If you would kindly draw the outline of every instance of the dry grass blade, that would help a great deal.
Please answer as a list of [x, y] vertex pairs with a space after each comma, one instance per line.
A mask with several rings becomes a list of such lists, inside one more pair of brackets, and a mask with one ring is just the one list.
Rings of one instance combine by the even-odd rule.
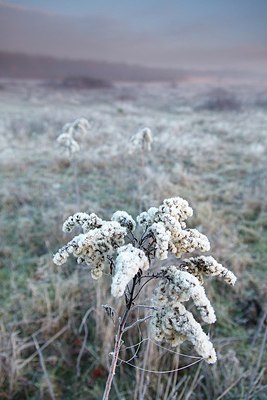
[[[57, 339], [62, 335], [69, 329], [69, 325], [66, 325], [59, 331], [48, 340], [45, 344], [40, 347], [41, 352], [42, 351]], [[37, 351], [34, 353], [24, 361], [24, 362], [19, 365], [18, 369], [20, 370], [24, 368], [27, 365], [38, 355], [39, 355], [38, 351]]]
[[50, 396], [52, 400], [56, 400], [56, 398], [53, 391], [53, 387], [50, 380], [46, 367], [44, 359], [38, 342], [35, 335], [33, 335], [33, 338], [36, 349], [39, 356], [40, 362], [44, 375], [47, 385]]
[[191, 384], [186, 395], [184, 400], [189, 400], [194, 391], [197, 386], [199, 382], [202, 378], [200, 377], [199, 379], [200, 370], [201, 372], [201, 367], [202, 365], [200, 363], [199, 367], [198, 367]]
[[[249, 387], [246, 396], [246, 400], [252, 398], [254, 392], [256, 391], [258, 382], [259, 382], [261, 377], [264, 373], [264, 368], [259, 372], [260, 367], [262, 362], [263, 356], [266, 349], [267, 333], [267, 326], [266, 326], [264, 334], [262, 340], [255, 368], [253, 368], [253, 373], [252, 371]], [[266, 318], [266, 313], [265, 316]]]
[[80, 365], [81, 359], [86, 348], [86, 346], [88, 335], [87, 319], [88, 318], [90, 314], [94, 309], [93, 307], [92, 307], [88, 309], [83, 318], [79, 330], [80, 333], [82, 329], [83, 326], [84, 330], [84, 337], [82, 345], [77, 358], [76, 369], [76, 374], [78, 378], [80, 375]]
[[241, 379], [247, 375], [247, 373], [245, 372], [236, 379], [222, 394], [216, 398], [216, 400], [220, 400], [226, 396], [230, 391], [232, 389], [236, 386]]

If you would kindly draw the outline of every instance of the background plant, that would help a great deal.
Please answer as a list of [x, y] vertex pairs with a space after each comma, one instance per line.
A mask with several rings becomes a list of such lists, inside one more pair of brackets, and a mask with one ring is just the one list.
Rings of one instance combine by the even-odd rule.
[[72, 122], [64, 125], [62, 129], [62, 133], [58, 136], [57, 141], [58, 144], [67, 158], [70, 162], [71, 167], [73, 171], [73, 179], [74, 187], [76, 195], [76, 199], [77, 207], [80, 207], [80, 190], [78, 182], [78, 168], [77, 161], [76, 156], [75, 158], [76, 153], [80, 151], [80, 146], [77, 140], [81, 140], [83, 136], [89, 132], [90, 126], [89, 121], [85, 118], [78, 118]]

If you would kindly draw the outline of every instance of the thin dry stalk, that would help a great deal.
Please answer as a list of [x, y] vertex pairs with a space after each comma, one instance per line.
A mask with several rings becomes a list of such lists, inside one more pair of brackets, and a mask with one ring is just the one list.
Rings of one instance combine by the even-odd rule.
[[230, 391], [230, 390], [234, 388], [238, 383], [246, 374], [246, 372], [242, 374], [230, 385], [229, 386], [221, 395], [216, 398], [216, 400], [220, 400], [226, 396]]
[[197, 386], [199, 382], [202, 378], [200, 377], [199, 379], [199, 375], [201, 370], [202, 365], [200, 363], [199, 367], [198, 367], [191, 384], [189, 389], [185, 397], [185, 400], [189, 400], [194, 391]]
[[83, 327], [84, 329], [84, 337], [82, 345], [77, 358], [76, 369], [76, 376], [79, 377], [80, 375], [80, 367], [81, 359], [86, 348], [86, 346], [88, 335], [88, 331], [87, 320], [89, 316], [94, 309], [93, 307], [92, 307], [88, 309], [83, 318], [79, 330], [80, 333]]
[[[148, 361], [150, 350], [150, 342], [148, 341], [147, 343], [145, 352], [143, 360], [143, 368], [144, 370], [141, 371], [141, 375], [139, 388], [139, 392], [140, 400], [143, 400], [147, 389], [148, 383], [147, 379], [145, 382], [145, 370]], [[147, 376], [148, 378], [148, 375]]]
[[[42, 351], [52, 343], [59, 337], [63, 334], [69, 329], [69, 325], [66, 325], [59, 331], [48, 340], [45, 344], [40, 347], [41, 352]], [[22, 363], [18, 366], [19, 371], [20, 370], [22, 369], [27, 365], [39, 354], [37, 350], [35, 353], [34, 353], [29, 357]]]
[[188, 385], [190, 380], [190, 376], [186, 376], [185, 379], [185, 383], [183, 388], [178, 398], [176, 399], [179, 400], [184, 400], [184, 398]]
[[72, 170], [73, 168], [73, 173], [74, 187], [76, 198], [76, 203], [77, 209], [80, 209], [81, 200], [80, 189], [78, 178], [78, 163], [76, 157], [73, 157], [71, 160]]
[[18, 371], [18, 367], [19, 353], [20, 353], [17, 342], [17, 332], [12, 332], [11, 335], [10, 339], [11, 347], [10, 369], [9, 380], [9, 389], [10, 393], [12, 393], [17, 379]]
[[[171, 390], [171, 387], [176, 383], [177, 379], [177, 377], [178, 371], [175, 371], [174, 373], [170, 375], [167, 379], [166, 392], [165, 390], [164, 400], [167, 400], [171, 398], [172, 396], [173, 390]], [[179, 359], [174, 359], [174, 368], [178, 369], [179, 363]]]
[[44, 375], [47, 385], [50, 396], [52, 400], [54, 400], [56, 399], [53, 391], [53, 387], [50, 380], [46, 367], [44, 359], [38, 342], [35, 335], [33, 335], [33, 339], [39, 356], [40, 362]]
[[129, 299], [126, 305], [126, 309], [122, 318], [120, 319], [119, 320], [119, 324], [116, 336], [116, 339], [113, 353], [112, 354], [112, 361], [109, 369], [109, 373], [108, 378], [106, 382], [105, 390], [103, 396], [103, 400], [108, 400], [111, 388], [112, 382], [114, 377], [117, 364], [120, 350], [121, 347], [122, 337], [125, 332], [125, 326], [127, 322], [128, 317], [132, 307], [134, 299], [134, 292], [136, 287], [137, 281], [137, 276], [134, 276], [132, 286]]
[[258, 382], [259, 382], [259, 378], [262, 373], [262, 370], [260, 373], [259, 371], [266, 346], [267, 336], [267, 328], [266, 326], [259, 352], [255, 368], [253, 368], [253, 372], [251, 375], [250, 383], [249, 386], [246, 397], [246, 400], [250, 399], [256, 387]]

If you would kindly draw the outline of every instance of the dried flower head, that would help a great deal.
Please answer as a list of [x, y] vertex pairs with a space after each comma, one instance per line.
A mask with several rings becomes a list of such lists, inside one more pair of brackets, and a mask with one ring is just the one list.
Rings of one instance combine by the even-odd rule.
[[[160, 223], [164, 226], [161, 228], [161, 238], [164, 237], [164, 244], [165, 251], [164, 253], [163, 248], [156, 253], [156, 257], [160, 259], [167, 258], [167, 252], [169, 251], [173, 253], [179, 258], [183, 253], [192, 252], [196, 250], [207, 251], [210, 249], [210, 244], [207, 237], [195, 229], [186, 229], [186, 220], [193, 215], [193, 209], [189, 206], [187, 201], [179, 197], [173, 198], [165, 199], [159, 208], [152, 207], [147, 212], [143, 212], [137, 217], [137, 221], [144, 230], [149, 229], [154, 235], [156, 243], [156, 248], [159, 249], [160, 243], [159, 235], [155, 230], [154, 223]], [[163, 227], [165, 231], [165, 234], [163, 235]]]
[[65, 124], [62, 129], [62, 133], [58, 136], [57, 141], [57, 142], [66, 154], [68, 158], [72, 158], [73, 155], [80, 150], [80, 147], [76, 139], [81, 135], [83, 135], [87, 132], [88, 132], [90, 126], [88, 121], [84, 118], [79, 118], [74, 121], [70, 123]]
[[63, 133], [67, 133], [72, 135], [74, 137], [86, 134], [90, 129], [90, 125], [88, 120], [85, 118], [81, 117], [76, 119], [72, 122], [68, 123], [65, 124], [62, 129]]
[[155, 291], [154, 301], [158, 304], [164, 305], [168, 304], [174, 307], [180, 302], [186, 302], [191, 299], [192, 299], [197, 309], [200, 313], [202, 320], [207, 323], [214, 323], [216, 320], [214, 310], [209, 301], [202, 286], [197, 278], [191, 274], [185, 271], [181, 271], [178, 266], [170, 266], [161, 268], [161, 275], [164, 279], [161, 280]]
[[134, 231], [136, 227], [136, 224], [134, 220], [131, 215], [124, 211], [119, 211], [118, 209], [112, 216], [111, 220], [116, 221], [122, 226], [126, 228], [131, 231]]
[[113, 279], [112, 278], [111, 292], [114, 297], [121, 297], [124, 293], [127, 285], [138, 272], [139, 270], [144, 271], [149, 268], [149, 262], [143, 250], [135, 248], [132, 244], [129, 244], [118, 249], [118, 255], [116, 259], [115, 269], [115, 273]]
[[72, 123], [73, 133], [75, 135], [84, 135], [88, 132], [90, 128], [90, 124], [88, 120], [87, 119], [82, 117], [77, 119]]
[[170, 234], [168, 230], [167, 230], [162, 222], [156, 222], [158, 223], [153, 223], [149, 228], [149, 232], [154, 236], [156, 243], [156, 252], [155, 254], [158, 259], [163, 260], [168, 258], [168, 250], [170, 238]]
[[57, 142], [69, 158], [71, 158], [73, 154], [79, 151], [80, 149], [80, 147], [78, 143], [72, 136], [70, 133], [63, 133], [59, 135], [57, 139]]
[[215, 363], [217, 359], [215, 350], [211, 342], [199, 323], [194, 319], [193, 314], [186, 309], [183, 304], [177, 303], [174, 307], [169, 305], [163, 307], [154, 313], [154, 317], [151, 322], [151, 335], [158, 341], [165, 341], [175, 347], [187, 340], [191, 342], [198, 353], [200, 355], [209, 363]]
[[69, 255], [71, 254], [76, 257], [78, 263], [83, 262], [93, 267], [91, 274], [94, 279], [100, 278], [105, 267], [105, 262], [107, 261], [107, 257], [113, 253], [115, 249], [116, 249], [124, 244], [124, 238], [128, 231], [116, 221], [104, 221], [102, 220], [94, 214], [77, 213], [66, 220], [63, 225], [64, 231], [70, 231], [76, 225], [80, 225], [83, 229], [85, 233], [80, 234], [76, 236], [56, 253], [53, 259], [54, 263], [58, 265], [61, 265], [66, 262]]
[[187, 271], [198, 278], [202, 285], [205, 277], [203, 276], [214, 276], [222, 278], [225, 282], [233, 286], [236, 281], [236, 276], [230, 271], [217, 262], [212, 256], [201, 256], [197, 257], [192, 257], [188, 259], [184, 259], [180, 269], [183, 269]]
[[[136, 222], [126, 211], [115, 211], [110, 221], [103, 220], [94, 213], [88, 214], [83, 212], [79, 212], [67, 218], [63, 225], [63, 231], [69, 233], [78, 227], [82, 233], [78, 234], [54, 255], [54, 263], [58, 265], [64, 264], [71, 254], [77, 259], [77, 263], [85, 263], [92, 267], [91, 274], [93, 279], [100, 279], [107, 265], [112, 276], [111, 292], [114, 297], [120, 297], [125, 295], [127, 310], [130, 310], [133, 303], [145, 284], [155, 278], [158, 284], [154, 291], [153, 300], [153, 310], [151, 322], [151, 335], [157, 340], [166, 342], [176, 346], [187, 340], [191, 341], [196, 351], [209, 363], [215, 363], [216, 355], [213, 345], [200, 324], [193, 316], [198, 312], [203, 323], [210, 324], [215, 323], [216, 319], [215, 312], [203, 288], [204, 276], [213, 276], [220, 277], [230, 285], [234, 285], [236, 279], [235, 275], [216, 261], [213, 257], [196, 255], [190, 258], [182, 258], [185, 253], [209, 251], [210, 245], [207, 237], [195, 229], [186, 228], [187, 219], [193, 215], [193, 211], [186, 200], [179, 197], [164, 200], [158, 208], [152, 207], [140, 214], [136, 219], [142, 232], [140, 238], [135, 237]], [[181, 258], [177, 265], [163, 266], [157, 274], [150, 270], [146, 276], [143, 272], [149, 269], [152, 259], [167, 260], [169, 253]], [[195, 309], [194, 314], [185, 308], [189, 302]], [[149, 279], [143, 285], [142, 279]], [[136, 294], [137, 285], [141, 285]]]
[[70, 232], [75, 228], [73, 227], [78, 226], [82, 228], [83, 232], [84, 233], [88, 232], [90, 229], [99, 228], [103, 225], [103, 220], [93, 213], [89, 214], [81, 212], [79, 212], [67, 218], [67, 219], [64, 223], [62, 228], [63, 232]]

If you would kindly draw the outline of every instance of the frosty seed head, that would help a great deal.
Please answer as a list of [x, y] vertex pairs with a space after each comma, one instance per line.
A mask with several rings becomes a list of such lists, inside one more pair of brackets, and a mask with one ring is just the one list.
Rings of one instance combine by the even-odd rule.
[[[187, 218], [193, 215], [193, 209], [189, 206], [187, 201], [179, 197], [172, 198], [165, 199], [161, 205], [157, 208], [153, 207], [137, 216], [137, 222], [144, 230], [148, 228], [151, 230], [156, 229], [157, 224], [153, 229], [152, 227], [154, 223], [158, 224], [159, 223], [163, 224], [165, 230], [164, 243], [164, 248], [168, 247], [164, 253], [159, 251], [155, 254], [158, 258], [162, 257], [166, 257], [167, 252], [169, 251], [173, 253], [179, 258], [183, 253], [199, 250], [204, 252], [210, 250], [210, 244], [208, 238], [195, 229], [186, 229], [186, 224], [185, 222]], [[157, 248], [159, 250], [159, 237], [158, 239]]]
[[73, 137], [71, 133], [63, 133], [59, 135], [57, 139], [57, 142], [63, 151], [65, 151], [66, 155], [69, 157], [73, 156], [72, 155], [80, 150], [80, 147], [78, 143]]
[[78, 144], [76, 136], [79, 136], [79, 134], [85, 134], [89, 129], [89, 122], [84, 118], [79, 118], [74, 121], [69, 123], [65, 124], [62, 129], [62, 133], [58, 136], [57, 141], [58, 144], [68, 157], [71, 158], [75, 153], [79, 152], [80, 148], [79, 144]]
[[113, 214], [111, 219], [112, 221], [116, 221], [122, 226], [126, 228], [131, 231], [134, 231], [136, 227], [136, 224], [134, 220], [131, 215], [124, 211], [120, 211], [118, 210]]
[[83, 135], [87, 133], [90, 129], [90, 125], [89, 121], [85, 118], [79, 118], [75, 120], [71, 125], [73, 129], [73, 134], [81, 134]]
[[80, 134], [84, 135], [85, 134], [90, 130], [90, 124], [88, 120], [86, 118], [82, 117], [80, 118], [78, 118], [71, 122], [67, 123], [63, 126], [62, 131], [64, 133], [66, 133], [74, 137]]
[[125, 289], [127, 285], [138, 272], [139, 270], [144, 271], [149, 268], [149, 262], [143, 250], [135, 248], [131, 243], [122, 247], [118, 251], [118, 255], [116, 259], [115, 269], [115, 273], [112, 281], [111, 290], [111, 294], [115, 297], [121, 297], [124, 293]]
[[149, 229], [149, 232], [151, 232], [156, 242], [156, 251], [155, 255], [158, 259], [163, 260], [168, 258], [168, 250], [170, 238], [170, 234], [168, 230], [167, 230], [162, 222], [158, 222], [152, 224]]
[[212, 306], [206, 295], [204, 288], [196, 277], [185, 271], [181, 271], [178, 266], [170, 266], [161, 268], [161, 274], [164, 279], [161, 280], [154, 293], [154, 303], [164, 305], [168, 304], [174, 307], [179, 303], [187, 302], [188, 300], [192, 299], [203, 321], [207, 323], [213, 323], [217, 320]]
[[[116, 249], [124, 244], [124, 238], [128, 231], [116, 221], [103, 221], [95, 214], [78, 213], [68, 218], [63, 225], [64, 230], [69, 232], [75, 225], [81, 226], [84, 232], [76, 236], [61, 249], [56, 254], [54, 257], [54, 262], [60, 265], [67, 261], [67, 256], [70, 253], [80, 261], [85, 263], [101, 270], [104, 268], [104, 263], [108, 255]], [[101, 276], [98, 270], [93, 273], [95, 279]], [[91, 229], [87, 229], [90, 225]], [[84, 227], [86, 225], [86, 230]]]
[[145, 228], [148, 226], [152, 225], [155, 221], [156, 215], [158, 212], [158, 208], [154, 207], [152, 207], [148, 209], [148, 211], [143, 212], [139, 215], [137, 217], [137, 223]]
[[211, 256], [201, 256], [197, 257], [192, 257], [188, 259], [183, 260], [183, 262], [180, 268], [185, 270], [197, 277], [202, 284], [204, 276], [213, 276], [221, 278], [227, 283], [233, 286], [235, 283], [237, 278], [231, 271], [224, 267], [220, 264]]
[[162, 308], [158, 311], [154, 313], [150, 326], [150, 333], [153, 338], [158, 341], [164, 341], [174, 346], [178, 346], [186, 340], [189, 340], [193, 345], [198, 354], [204, 358], [207, 363], [215, 363], [217, 359], [215, 350], [207, 335], [204, 332], [201, 326], [194, 318], [191, 312], [187, 311], [185, 307], [181, 303], [177, 303], [175, 307], [167, 305]]
[[96, 280], [102, 277], [103, 273], [101, 269], [99, 268], [93, 268], [95, 269], [91, 270], [91, 275], [94, 280]]
[[53, 260], [54, 264], [59, 265], [59, 266], [65, 263], [67, 260], [69, 256], [69, 255], [68, 251], [64, 248], [61, 249], [61, 250], [56, 253], [53, 257]]

